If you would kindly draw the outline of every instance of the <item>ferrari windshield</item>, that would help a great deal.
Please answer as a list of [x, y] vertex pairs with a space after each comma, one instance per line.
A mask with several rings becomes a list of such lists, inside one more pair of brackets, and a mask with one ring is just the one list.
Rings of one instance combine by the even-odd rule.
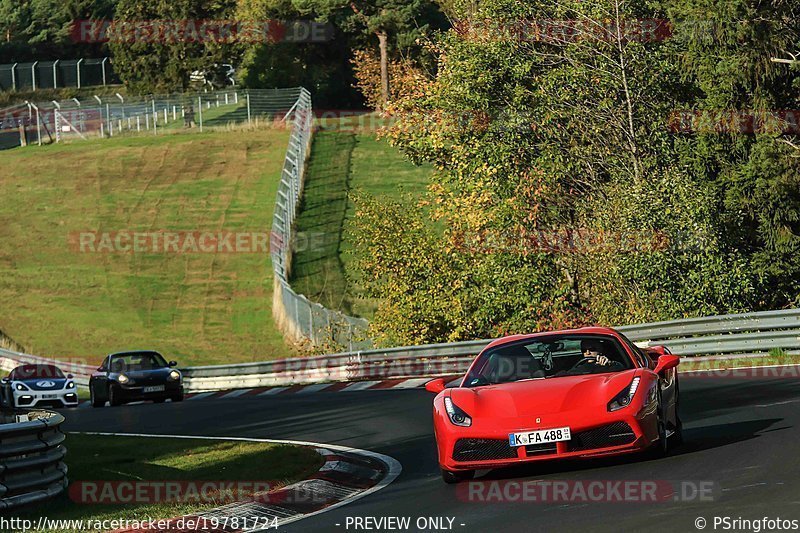
[[543, 337], [505, 344], [488, 350], [481, 355], [468, 374], [464, 383], [468, 387], [505, 383], [531, 379], [557, 378], [563, 376], [617, 372], [634, 368], [633, 361], [617, 339], [610, 336], [594, 335], [560, 335], [562, 336]]

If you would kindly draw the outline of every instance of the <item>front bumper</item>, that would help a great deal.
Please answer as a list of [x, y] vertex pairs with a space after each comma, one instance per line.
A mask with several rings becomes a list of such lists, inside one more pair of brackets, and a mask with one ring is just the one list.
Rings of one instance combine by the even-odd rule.
[[14, 405], [18, 407], [35, 407], [39, 406], [60, 407], [74, 407], [78, 405], [79, 401], [76, 389], [51, 390], [33, 390], [13, 391], [14, 401]]
[[[179, 381], [172, 381], [161, 384], [135, 385], [118, 385], [117, 389], [120, 398], [124, 401], [149, 400], [171, 398], [175, 397], [183, 393], [183, 384]], [[145, 387], [164, 385], [164, 391], [157, 391], [145, 392]]]
[[[439, 463], [442, 468], [450, 471], [488, 469], [530, 462], [575, 458], [586, 458], [637, 452], [647, 448], [658, 439], [656, 410], [654, 406], [635, 413], [621, 411], [613, 413], [607, 413], [590, 422], [572, 419], [567, 414], [556, 422], [540, 427], [522, 427], [518, 424], [509, 424], [505, 428], [491, 427], [479, 423], [467, 428], [455, 427], [442, 417], [436, 417], [435, 429], [439, 454]], [[509, 433], [569, 425], [573, 438], [569, 441], [545, 444], [513, 447], [509, 445]]]

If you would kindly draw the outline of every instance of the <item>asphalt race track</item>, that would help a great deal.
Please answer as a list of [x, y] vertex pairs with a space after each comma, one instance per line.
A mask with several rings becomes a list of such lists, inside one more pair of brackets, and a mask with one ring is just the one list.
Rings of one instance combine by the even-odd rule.
[[681, 378], [681, 413], [685, 427], [685, 443], [666, 458], [650, 460], [633, 456], [535, 465], [489, 472], [477, 479], [484, 481], [565, 480], [667, 480], [687, 483], [686, 487], [713, 486], [713, 493], [701, 499], [641, 503], [607, 502], [544, 503], [535, 501], [494, 503], [468, 501], [464, 489], [442, 483], [435, 456], [431, 422], [431, 395], [423, 390], [409, 390], [311, 394], [189, 401], [177, 404], [147, 404], [98, 409], [81, 408], [69, 412], [65, 430], [273, 438], [303, 440], [357, 447], [390, 455], [402, 463], [403, 473], [393, 484], [379, 492], [345, 506], [286, 526], [289, 531], [355, 531], [353, 525], [346, 527], [348, 517], [410, 517], [413, 531], [417, 517], [452, 517], [454, 531], [571, 531], [575, 530], [616, 531], [640, 529], [696, 531], [695, 521], [699, 516], [708, 520], [706, 530], [714, 532], [713, 517], [800, 519], [800, 381], [795, 377], [764, 378], [686, 375]]

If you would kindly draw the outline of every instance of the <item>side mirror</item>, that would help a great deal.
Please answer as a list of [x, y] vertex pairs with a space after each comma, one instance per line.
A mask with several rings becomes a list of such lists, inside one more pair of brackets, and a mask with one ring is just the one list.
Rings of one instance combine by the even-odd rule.
[[664, 346], [657, 345], [657, 346], [648, 347], [647, 350], [654, 353], [658, 357], [665, 355], [671, 355], [671, 352]]
[[1, 381], [4, 383], [6, 383], [10, 382], [10, 378], [8, 377], [3, 377]]
[[654, 372], [660, 374], [665, 371], [671, 369], [675, 368], [679, 365], [680, 361], [680, 357], [673, 355], [661, 355], [658, 359]]
[[178, 365], [179, 364], [175, 361], [169, 361], [168, 364], [169, 367], [174, 367]]
[[105, 369], [102, 366], [95, 369], [99, 372], [105, 372]]
[[433, 380], [426, 383], [425, 388], [427, 391], [432, 393], [437, 394], [441, 392], [445, 389], [445, 382], [443, 378], [439, 378]]
[[66, 375], [67, 379], [72, 379], [74, 378], [73, 374], [70, 373]]

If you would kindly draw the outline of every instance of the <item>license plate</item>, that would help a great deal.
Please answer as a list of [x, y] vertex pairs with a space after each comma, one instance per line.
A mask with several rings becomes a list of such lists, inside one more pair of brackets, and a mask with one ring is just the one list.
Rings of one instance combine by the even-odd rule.
[[511, 447], [550, 443], [571, 440], [570, 427], [556, 428], [509, 434], [509, 442]]
[[42, 397], [44, 399], [56, 399], [58, 395], [54, 394], [43, 394]]
[[146, 393], [157, 392], [161, 392], [165, 390], [165, 386], [163, 385], [160, 385], [156, 386], [147, 386], [143, 388], [143, 392]]

